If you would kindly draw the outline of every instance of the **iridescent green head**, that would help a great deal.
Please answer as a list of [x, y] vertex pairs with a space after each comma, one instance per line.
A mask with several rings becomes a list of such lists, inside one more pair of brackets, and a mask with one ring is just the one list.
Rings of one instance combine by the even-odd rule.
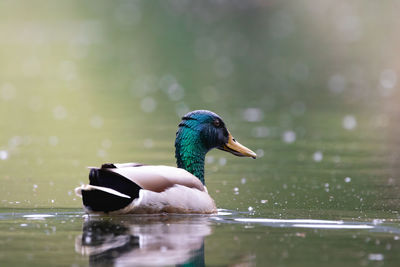
[[236, 141], [229, 132], [220, 116], [210, 111], [204, 110], [197, 110], [188, 113], [183, 117], [176, 135], [175, 148], [175, 154], [177, 161], [177, 167], [185, 169], [197, 177], [205, 184], [204, 177], [204, 161], [206, 153], [213, 148], [217, 148], [231, 153], [237, 156], [256, 158], [256, 154]]

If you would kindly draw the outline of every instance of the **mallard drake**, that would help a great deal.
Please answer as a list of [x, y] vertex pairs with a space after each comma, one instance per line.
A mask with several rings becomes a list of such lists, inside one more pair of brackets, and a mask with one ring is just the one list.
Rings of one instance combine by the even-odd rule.
[[220, 116], [210, 111], [204, 110], [195, 110], [183, 116], [176, 134], [175, 147], [175, 155], [178, 167], [147, 165], [136, 163], [124, 163], [120, 164], [112, 163], [103, 164], [100, 168], [91, 168], [89, 175], [90, 184], [81, 186], [75, 189], [76, 194], [82, 197], [84, 209], [88, 213], [128, 214], [133, 213], [199, 213], [208, 214], [217, 212], [214, 201], [208, 194], [204, 178], [204, 163], [206, 153], [212, 149], [217, 148], [231, 153], [235, 156], [256, 158], [256, 154], [236, 141], [229, 132]]

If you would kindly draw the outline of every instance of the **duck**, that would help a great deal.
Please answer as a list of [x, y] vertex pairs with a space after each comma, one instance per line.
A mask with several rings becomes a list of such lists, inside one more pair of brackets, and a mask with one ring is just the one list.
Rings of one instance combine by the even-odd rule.
[[228, 152], [236, 156], [256, 158], [256, 153], [239, 143], [230, 133], [221, 117], [215, 113], [207, 110], [194, 110], [183, 116], [176, 133], [175, 146], [175, 155], [177, 167], [161, 165], [147, 165], [139, 163], [104, 163], [99, 168], [90, 166], [89, 177], [89, 184], [84, 184], [76, 188], [75, 192], [82, 200], [84, 211], [89, 214], [162, 214], [167, 213], [190, 214], [213, 214], [217, 212], [215, 202], [209, 194], [206, 187], [204, 175], [205, 157], [208, 152], [215, 148]]

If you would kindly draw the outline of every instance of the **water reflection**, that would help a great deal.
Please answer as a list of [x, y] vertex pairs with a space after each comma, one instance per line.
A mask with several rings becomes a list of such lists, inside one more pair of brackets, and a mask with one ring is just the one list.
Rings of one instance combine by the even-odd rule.
[[113, 264], [117, 265], [142, 266], [191, 264], [195, 266], [204, 266], [204, 238], [212, 233], [207, 217], [186, 217], [178, 216], [174, 217], [152, 216], [131, 216], [129, 217], [115, 217], [111, 218], [97, 217], [88, 217], [84, 222], [82, 235], [77, 236], [75, 243], [75, 249], [78, 253], [88, 256], [90, 265], [104, 265]]

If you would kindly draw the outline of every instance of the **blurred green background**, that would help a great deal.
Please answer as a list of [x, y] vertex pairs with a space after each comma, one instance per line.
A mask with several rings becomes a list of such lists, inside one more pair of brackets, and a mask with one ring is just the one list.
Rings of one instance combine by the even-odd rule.
[[316, 211], [320, 217], [346, 214], [351, 217], [383, 213], [383, 217], [397, 216], [399, 180], [399, 92], [398, 88], [400, 21], [398, 14], [400, 3], [396, 1], [301, 0], [296, 1], [0, 1], [0, 191], [2, 208], [79, 208], [82, 202], [73, 193], [73, 188], [87, 181], [87, 166], [97, 166], [104, 162], [133, 162], [174, 165], [174, 139], [180, 116], [193, 109], [210, 109], [223, 117], [233, 135], [243, 144], [260, 154], [257, 160], [236, 158], [220, 151], [212, 151], [207, 158], [206, 184], [218, 207], [253, 211], [259, 214], [304, 217]]

